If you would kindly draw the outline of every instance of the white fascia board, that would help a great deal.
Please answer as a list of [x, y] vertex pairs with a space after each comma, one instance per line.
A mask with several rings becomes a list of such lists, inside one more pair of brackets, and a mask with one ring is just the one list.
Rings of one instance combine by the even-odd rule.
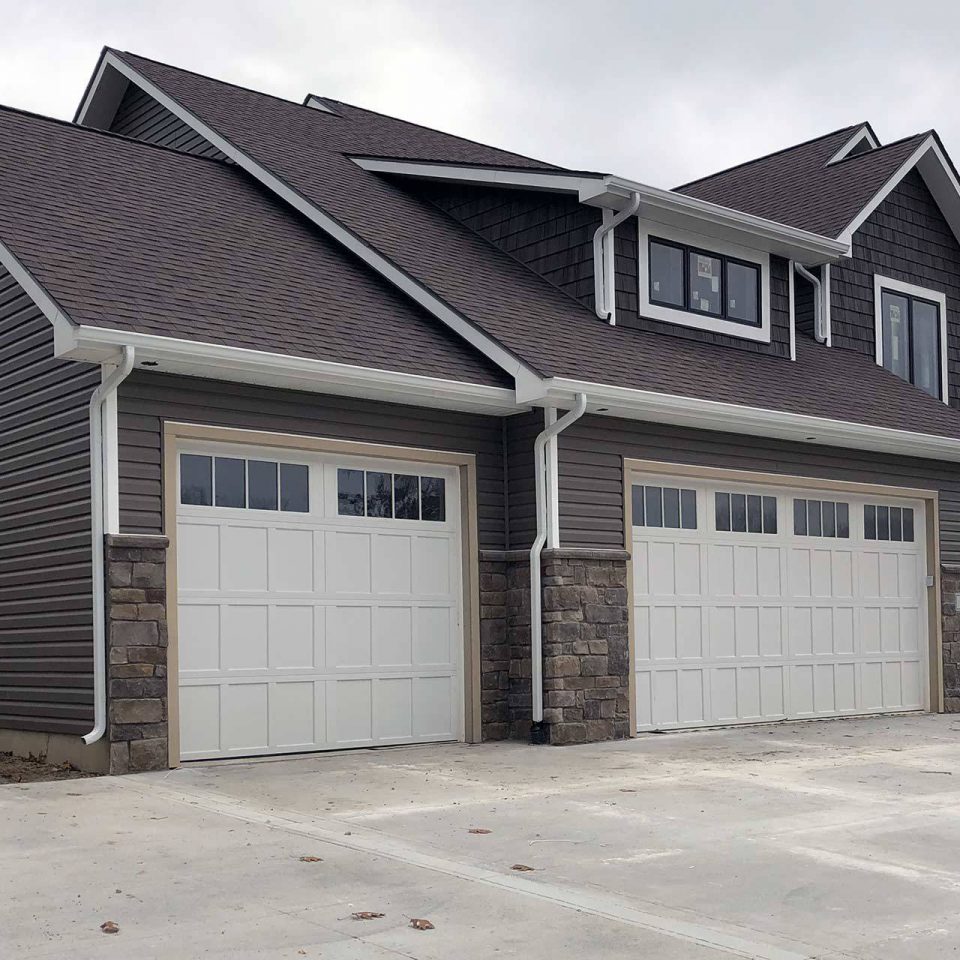
[[365, 263], [384, 277], [407, 296], [440, 320], [494, 363], [512, 376], [529, 369], [523, 362], [457, 312], [330, 215], [326, 213], [280, 178], [272, 173], [192, 113], [112, 52], [108, 50], [103, 62], [114, 68], [217, 148], [222, 153]]
[[540, 398], [524, 397], [524, 401], [570, 407], [576, 394], [587, 393], [590, 412], [614, 417], [672, 424], [728, 433], [743, 434], [951, 462], [960, 462], [960, 440], [933, 435], [721, 402], [603, 385], [565, 379], [544, 380], [545, 391]]
[[860, 127], [842, 147], [827, 162], [827, 166], [834, 164], [848, 156], [851, 152], [861, 141], [865, 140], [870, 144], [872, 149], [877, 149], [879, 144], [866, 123]]
[[469, 383], [234, 347], [97, 327], [76, 327], [74, 342], [69, 350], [56, 352], [58, 356], [99, 363], [114, 357], [119, 346], [135, 347], [138, 364], [148, 361], [157, 365], [147, 368], [162, 373], [172, 373], [314, 392], [344, 395], [404, 404], [500, 415], [512, 414], [528, 408], [518, 406], [515, 391], [509, 388]]

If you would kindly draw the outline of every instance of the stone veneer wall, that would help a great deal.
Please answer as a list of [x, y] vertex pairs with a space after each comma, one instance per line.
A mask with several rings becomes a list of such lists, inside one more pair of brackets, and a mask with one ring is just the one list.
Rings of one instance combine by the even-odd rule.
[[166, 561], [168, 541], [166, 537], [110, 535], [106, 539], [107, 629], [108, 666], [108, 736], [110, 743], [110, 772], [116, 774], [168, 769], [168, 747]]
[[956, 604], [957, 596], [960, 592], [960, 565], [943, 565], [941, 573], [941, 597], [943, 675], [945, 712], [952, 713], [960, 712], [960, 613]]
[[[542, 552], [544, 691], [544, 716], [549, 742], [559, 744], [629, 737], [629, 649], [626, 582], [628, 553], [606, 549], [601, 551], [552, 549]], [[529, 561], [527, 551], [481, 553], [481, 678], [483, 739], [527, 738], [531, 727], [530, 703], [531, 699], [529, 627]]]

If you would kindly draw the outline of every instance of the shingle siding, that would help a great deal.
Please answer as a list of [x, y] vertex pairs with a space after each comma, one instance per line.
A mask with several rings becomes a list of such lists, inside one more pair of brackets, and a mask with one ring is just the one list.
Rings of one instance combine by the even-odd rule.
[[431, 409], [159, 374], [135, 373], [119, 388], [119, 422], [120, 521], [122, 533], [158, 534], [163, 532], [162, 469], [162, 433], [165, 420], [414, 447], [475, 454], [477, 469], [479, 546], [483, 549], [504, 549], [504, 519], [503, 433], [500, 418], [460, 412]]
[[948, 354], [951, 405], [960, 407], [960, 245], [919, 174], [912, 170], [853, 236], [853, 257], [831, 267], [832, 342], [834, 346], [858, 351], [872, 358], [875, 353], [874, 274], [880, 275], [945, 293], [947, 298]]
[[59, 733], [85, 733], [92, 725], [92, 616], [88, 409], [89, 396], [99, 380], [99, 367], [53, 358], [53, 327], [10, 275], [0, 267], [0, 728]]
[[134, 84], [129, 83], [110, 127], [111, 132], [146, 142], [164, 146], [195, 155], [225, 160], [226, 156], [167, 109]]

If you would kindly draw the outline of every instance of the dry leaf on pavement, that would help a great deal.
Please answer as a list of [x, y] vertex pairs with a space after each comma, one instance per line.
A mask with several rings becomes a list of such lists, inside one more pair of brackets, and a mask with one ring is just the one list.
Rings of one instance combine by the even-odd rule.
[[105, 921], [100, 927], [101, 931], [106, 934], [115, 934], [119, 932], [119, 925], [113, 921]]
[[418, 930], [430, 930], [435, 928], [433, 923], [427, 919], [419, 918], [412, 918], [410, 922], [410, 926]]
[[298, 859], [302, 862], [307, 862], [311, 863], [316, 862], [322, 862], [322, 858], [314, 856], [302, 856]]
[[536, 868], [523, 864], [518, 863], [511, 866], [511, 870], [522, 872], [531, 872]]
[[351, 915], [354, 920], [368, 920], [382, 918], [386, 915], [380, 912], [366, 911], [358, 911], [351, 914]]
[[492, 833], [491, 829], [481, 828], [472, 828], [467, 831], [471, 834], [480, 835], [484, 835]]

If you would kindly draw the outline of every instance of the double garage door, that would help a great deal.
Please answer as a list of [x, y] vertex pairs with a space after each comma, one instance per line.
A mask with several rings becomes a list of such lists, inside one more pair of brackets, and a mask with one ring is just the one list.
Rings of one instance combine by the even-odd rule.
[[182, 759], [261, 755], [371, 745], [460, 739], [463, 732], [460, 509], [457, 469], [444, 466], [192, 443], [178, 451], [177, 563], [180, 750]]
[[926, 704], [928, 660], [924, 506], [923, 502], [811, 490], [637, 476], [632, 485], [633, 601], [637, 719], [639, 731], [922, 709]]

